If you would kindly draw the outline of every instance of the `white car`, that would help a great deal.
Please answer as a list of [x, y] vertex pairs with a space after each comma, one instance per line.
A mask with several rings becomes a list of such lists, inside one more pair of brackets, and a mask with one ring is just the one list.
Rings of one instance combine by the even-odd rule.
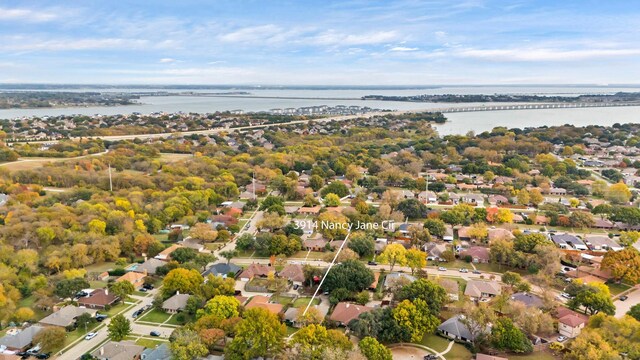
[[90, 340], [94, 338], [94, 337], [98, 335], [97, 334], [96, 332], [91, 332], [89, 333], [85, 336], [85, 340]]
[[567, 337], [563, 335], [562, 335], [558, 337], [557, 340], [558, 342], [562, 342], [568, 339], [567, 338]]
[[438, 267], [438, 270], [441, 271], [445, 271], [448, 270], [444, 267]]

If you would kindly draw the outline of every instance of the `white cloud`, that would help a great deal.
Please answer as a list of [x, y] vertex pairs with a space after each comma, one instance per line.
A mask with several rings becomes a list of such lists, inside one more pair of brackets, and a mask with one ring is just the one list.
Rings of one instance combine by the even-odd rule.
[[384, 43], [397, 40], [399, 36], [396, 31], [381, 31], [358, 34], [346, 34], [337, 32], [333, 30], [330, 30], [315, 36], [310, 39], [311, 42], [317, 45], [335, 45], [342, 46], [365, 45], [372, 45]]
[[244, 42], [251, 42], [249, 43], [258, 42], [267, 39], [282, 33], [282, 29], [276, 25], [270, 24], [257, 26], [241, 28], [235, 31], [220, 35], [218, 38], [220, 41], [233, 43]]
[[399, 47], [394, 47], [390, 49], [390, 51], [395, 52], [407, 52], [416, 51], [420, 49], [418, 48], [413, 47], [408, 47], [398, 46]]
[[460, 57], [480, 59], [495, 61], [568, 61], [585, 60], [599, 58], [624, 57], [640, 55], [640, 49], [585, 49], [569, 50], [542, 48], [515, 48], [511, 49], [460, 49], [453, 54]]
[[158, 61], [161, 63], [166, 63], [164, 64], [170, 63], [174, 63], [178, 61], [178, 60], [171, 58], [162, 58]]
[[131, 50], [145, 48], [158, 48], [160, 44], [153, 44], [147, 40], [139, 39], [117, 38], [83, 38], [77, 39], [63, 38], [47, 40], [31, 39], [24, 36], [12, 36], [0, 39], [0, 50], [11, 51], [71, 51], [88, 50], [111, 49], [126, 49]]
[[38, 11], [29, 9], [21, 8], [0, 8], [0, 20], [13, 21], [41, 22], [51, 21], [57, 18], [58, 16], [52, 12], [46, 11]]

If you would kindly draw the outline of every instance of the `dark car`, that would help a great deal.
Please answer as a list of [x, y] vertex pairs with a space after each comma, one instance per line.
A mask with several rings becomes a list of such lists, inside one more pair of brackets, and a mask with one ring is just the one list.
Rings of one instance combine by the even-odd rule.
[[621, 301], [626, 301], [628, 298], [628, 296], [624, 295], [622, 296], [620, 296], [619, 299]]
[[137, 318], [138, 316], [142, 314], [143, 310], [144, 309], [138, 309], [140, 310], [135, 311], [132, 315], [133, 318]]
[[439, 358], [435, 355], [429, 354], [430, 355], [425, 355], [423, 358], [423, 360], [436, 360]]
[[38, 359], [47, 359], [51, 356], [50, 355], [49, 353], [41, 353], [35, 356]]
[[477, 270], [473, 270], [472, 273], [475, 274], [481, 274], [481, 272]]
[[148, 290], [150, 290], [154, 289], [154, 285], [152, 284], [144, 284], [143, 287], [144, 288]]
[[23, 351], [21, 352], [16, 353], [17, 356], [21, 356], [20, 357], [25, 359], [30, 357], [32, 355], [24, 351]]
[[368, 265], [376, 266], [377, 264], [378, 263], [374, 261], [370, 261], [369, 260]]
[[156, 331], [151, 331], [150, 334], [151, 336], [158, 337], [161, 335], [160, 332]]

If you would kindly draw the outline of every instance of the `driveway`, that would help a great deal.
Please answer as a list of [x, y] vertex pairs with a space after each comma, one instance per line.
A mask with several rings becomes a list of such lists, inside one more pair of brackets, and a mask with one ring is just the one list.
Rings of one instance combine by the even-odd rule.
[[631, 307], [637, 304], [640, 304], [640, 291], [637, 286], [631, 292], [627, 293], [628, 299], [624, 301], [617, 300], [613, 302], [616, 307], [615, 317], [621, 318], [629, 311]]

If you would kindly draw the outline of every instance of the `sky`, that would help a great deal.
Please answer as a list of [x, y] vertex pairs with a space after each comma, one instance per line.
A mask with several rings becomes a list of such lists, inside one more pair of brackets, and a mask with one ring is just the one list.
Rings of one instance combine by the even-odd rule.
[[422, 0], [378, 1], [374, 0], [316, 1], [240, 0], [54, 1], [0, 1], [0, 83], [144, 84], [420, 85], [473, 84], [640, 84], [640, 1], [630, 0], [513, 0]]

